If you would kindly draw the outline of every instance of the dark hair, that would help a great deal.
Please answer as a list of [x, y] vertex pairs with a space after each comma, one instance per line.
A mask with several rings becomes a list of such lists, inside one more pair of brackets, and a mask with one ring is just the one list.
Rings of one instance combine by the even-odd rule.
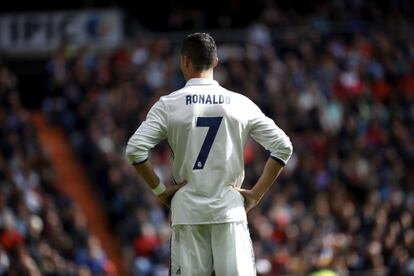
[[207, 33], [194, 33], [187, 36], [183, 41], [181, 51], [181, 55], [186, 55], [191, 61], [193, 65], [195, 70], [201, 71], [207, 69], [208, 69], [212, 66], [213, 62], [217, 55], [217, 50], [215, 42], [213, 38]]

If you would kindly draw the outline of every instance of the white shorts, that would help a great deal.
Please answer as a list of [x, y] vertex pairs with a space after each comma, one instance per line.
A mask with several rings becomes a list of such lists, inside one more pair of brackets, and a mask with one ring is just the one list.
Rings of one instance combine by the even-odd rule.
[[246, 222], [232, 222], [230, 223], [195, 225], [177, 225], [172, 227], [171, 252], [171, 263], [170, 271], [171, 275], [190, 276], [209, 276], [213, 275], [220, 276], [235, 276], [239, 275], [248, 276], [256, 275], [253, 249], [248, 228]]

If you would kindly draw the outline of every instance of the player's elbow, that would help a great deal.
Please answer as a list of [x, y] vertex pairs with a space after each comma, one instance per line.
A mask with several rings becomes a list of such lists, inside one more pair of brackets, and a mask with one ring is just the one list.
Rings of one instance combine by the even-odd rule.
[[289, 138], [289, 137], [286, 136], [286, 138], [283, 144], [283, 151], [286, 156], [286, 162], [288, 161], [293, 153], [293, 146]]
[[289, 138], [287, 136], [287, 142], [285, 144], [286, 151], [289, 157], [290, 159], [290, 157], [293, 153], [293, 146]]
[[141, 145], [133, 144], [129, 142], [128, 141], [125, 152], [127, 159], [130, 164], [135, 165], [140, 163], [148, 158], [148, 150], [144, 147]]
[[127, 159], [130, 164], [134, 164], [136, 159], [136, 147], [132, 146], [129, 142], [126, 147], [125, 152]]
[[283, 137], [285, 138], [279, 140], [276, 144], [274, 152], [275, 152], [274, 156], [283, 161], [284, 164], [286, 164], [290, 158], [293, 152], [293, 146], [288, 136]]

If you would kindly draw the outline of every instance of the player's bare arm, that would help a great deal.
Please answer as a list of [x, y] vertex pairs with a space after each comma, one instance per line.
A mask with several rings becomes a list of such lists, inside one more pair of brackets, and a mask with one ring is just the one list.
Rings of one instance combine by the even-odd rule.
[[278, 162], [271, 158], [269, 158], [265, 165], [264, 169], [260, 177], [257, 182], [252, 189], [248, 190], [235, 187], [235, 189], [241, 193], [245, 199], [245, 207], [247, 213], [256, 206], [257, 206], [265, 194], [269, 189], [275, 181], [283, 169], [282, 164]]
[[[158, 177], [155, 173], [152, 166], [151, 161], [147, 160], [134, 166], [139, 175], [144, 179], [147, 184], [153, 191], [160, 188], [159, 184], [160, 185], [165, 185], [160, 182]], [[159, 194], [156, 194], [159, 200], [164, 204], [169, 207], [170, 207], [171, 200], [174, 195], [180, 188], [186, 184], [186, 181], [185, 181], [173, 186], [169, 185], [164, 187], [166, 189], [161, 190]]]

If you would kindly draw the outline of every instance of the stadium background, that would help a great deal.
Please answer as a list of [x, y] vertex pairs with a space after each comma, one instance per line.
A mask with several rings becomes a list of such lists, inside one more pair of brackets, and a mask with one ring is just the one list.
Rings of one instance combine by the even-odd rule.
[[[178, 67], [178, 45], [186, 34], [196, 31], [209, 31], [218, 41], [220, 62], [215, 77], [226, 88], [243, 93], [254, 101], [288, 133], [294, 145], [294, 155], [280, 178], [260, 206], [248, 215], [259, 275], [301, 275], [333, 272], [342, 275], [414, 275], [413, 229], [414, 197], [414, 145], [414, 53], [413, 4], [409, 1], [273, 1], [171, 1], [149, 1], [142, 5], [133, 5], [125, 1], [71, 1], [67, 3], [21, 3], [12, 0], [1, 5], [0, 28], [0, 275], [166, 275], [168, 271], [169, 234], [168, 210], [159, 204], [125, 161], [124, 152], [125, 143], [156, 99], [185, 84]], [[245, 188], [254, 183], [267, 156], [254, 142], [249, 142], [245, 153], [246, 173]], [[169, 148], [162, 144], [151, 155], [159, 175], [168, 183]]]

